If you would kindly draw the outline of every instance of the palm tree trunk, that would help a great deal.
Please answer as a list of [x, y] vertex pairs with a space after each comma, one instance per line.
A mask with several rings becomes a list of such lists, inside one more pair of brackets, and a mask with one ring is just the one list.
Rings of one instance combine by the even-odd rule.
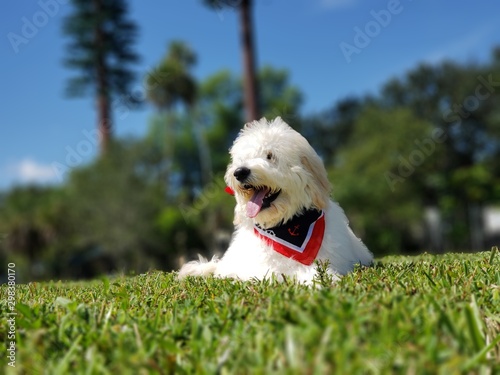
[[[98, 130], [100, 137], [100, 141], [101, 155], [105, 154], [109, 147], [112, 127], [109, 94], [109, 90], [107, 76], [107, 67], [105, 61], [105, 38], [100, 18], [96, 23], [95, 37], [97, 68], [97, 101], [98, 123]], [[101, 18], [102, 10], [102, 0], [93, 0], [96, 11], [97, 17]]]
[[98, 98], [98, 129], [100, 136], [100, 149], [101, 155], [105, 155], [109, 148], [109, 144], [111, 139], [111, 123], [108, 98], [101, 94]]
[[251, 10], [252, 12], [252, 0], [242, 0], [240, 7], [240, 21], [241, 43], [243, 59], [244, 77], [244, 101], [246, 112], [246, 120], [249, 122], [260, 118], [258, 92], [257, 81], [255, 71], [255, 53], [253, 38], [253, 28]]

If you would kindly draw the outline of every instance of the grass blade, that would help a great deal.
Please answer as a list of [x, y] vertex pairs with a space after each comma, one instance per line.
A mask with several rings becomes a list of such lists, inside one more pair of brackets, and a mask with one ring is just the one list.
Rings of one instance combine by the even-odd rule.
[[70, 359], [77, 348], [79, 343], [82, 339], [82, 335], [79, 335], [73, 343], [66, 354], [64, 356], [60, 363], [57, 366], [54, 372], [56, 374], [68, 374], [67, 369], [69, 365]]
[[489, 260], [489, 264], [492, 265], [493, 263], [493, 261], [495, 257], [498, 252], [499, 251], [497, 246], [493, 246], [491, 250], [491, 252]]
[[467, 372], [479, 364], [484, 360], [486, 356], [489, 351], [494, 349], [494, 348], [500, 341], [500, 335], [497, 335], [492, 341], [490, 344], [484, 347], [472, 358], [467, 362], [464, 364], [463, 371]]
[[479, 311], [474, 297], [472, 297], [472, 301], [465, 309], [465, 314], [467, 323], [472, 340], [476, 351], [478, 351], [484, 346], [485, 342], [484, 338], [483, 325], [481, 320]]
[[437, 286], [435, 282], [433, 281], [431, 277], [427, 272], [423, 271], [423, 273], [429, 281], [430, 282], [432, 286], [436, 287]]

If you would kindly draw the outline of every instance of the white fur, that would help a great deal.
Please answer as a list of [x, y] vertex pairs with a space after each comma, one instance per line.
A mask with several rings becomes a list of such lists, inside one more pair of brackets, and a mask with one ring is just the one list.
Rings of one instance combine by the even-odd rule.
[[[234, 221], [236, 228], [231, 244], [222, 259], [202, 260], [186, 263], [179, 271], [179, 278], [187, 275], [228, 277], [246, 280], [254, 278], [261, 279], [274, 275], [281, 279], [283, 274], [303, 283], [311, 284], [317, 272], [315, 264], [308, 266], [279, 254], [254, 234], [254, 222], [267, 229], [289, 219], [297, 213], [310, 208], [322, 209], [325, 213], [325, 235], [316, 260], [329, 262], [328, 272], [336, 278], [351, 271], [356, 264], [367, 265], [372, 264], [373, 256], [362, 242], [353, 233], [348, 224], [348, 220], [339, 205], [330, 200], [330, 187], [325, 169], [319, 157], [306, 140], [278, 117], [270, 123], [265, 119], [247, 124], [236, 139], [230, 151], [231, 161], [225, 176], [226, 183], [235, 191], [236, 204]], [[255, 186], [268, 186], [274, 191], [281, 189], [281, 193], [269, 208], [263, 209], [254, 219], [247, 217], [245, 206], [253, 193], [234, 177], [234, 171], [239, 167], [248, 167], [252, 172], [245, 182]]]

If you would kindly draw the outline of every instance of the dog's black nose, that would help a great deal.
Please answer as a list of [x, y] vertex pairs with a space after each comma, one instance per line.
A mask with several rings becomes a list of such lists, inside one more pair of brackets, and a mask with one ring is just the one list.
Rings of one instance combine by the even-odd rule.
[[249, 176], [251, 172], [249, 168], [245, 167], [240, 167], [236, 169], [233, 174], [237, 180], [241, 182], [245, 181], [248, 176]]

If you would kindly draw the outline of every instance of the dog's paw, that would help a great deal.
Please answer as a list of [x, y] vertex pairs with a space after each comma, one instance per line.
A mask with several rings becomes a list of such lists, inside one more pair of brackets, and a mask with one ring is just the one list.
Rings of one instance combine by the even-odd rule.
[[183, 265], [179, 271], [178, 278], [181, 279], [187, 276], [208, 276], [213, 274], [216, 272], [217, 266], [219, 259], [215, 256], [209, 261], [204, 257], [198, 254], [199, 261], [192, 261], [187, 263]]

